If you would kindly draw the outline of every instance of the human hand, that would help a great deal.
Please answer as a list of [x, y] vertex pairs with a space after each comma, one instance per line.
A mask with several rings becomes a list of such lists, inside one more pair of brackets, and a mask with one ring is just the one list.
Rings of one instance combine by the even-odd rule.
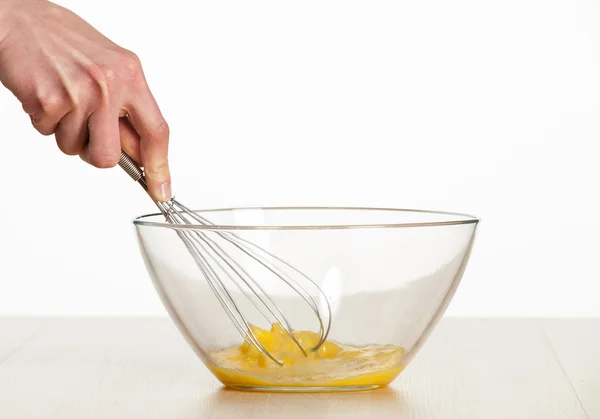
[[44, 135], [54, 134], [59, 150], [69, 155], [79, 155], [84, 161], [98, 168], [112, 167], [118, 164], [121, 149], [143, 167], [151, 195], [161, 202], [171, 198], [170, 175], [168, 161], [169, 128], [148, 86], [139, 60], [133, 53], [115, 44], [74, 13], [47, 0], [0, 0], [0, 81], [17, 97], [26, 113], [30, 115], [33, 126]]

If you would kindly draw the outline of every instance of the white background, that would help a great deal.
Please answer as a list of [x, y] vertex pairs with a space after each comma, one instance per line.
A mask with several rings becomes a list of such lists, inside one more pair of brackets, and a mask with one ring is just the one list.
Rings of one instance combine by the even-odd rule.
[[[600, 196], [599, 191], [600, 71], [600, 3], [593, 0], [421, 1], [299, 1], [88, 1], [60, 0], [115, 41], [141, 56], [147, 77], [172, 130], [171, 159], [175, 192], [181, 200], [195, 207], [266, 205], [348, 205], [409, 207], [463, 211], [483, 218], [469, 268], [448, 315], [582, 316], [600, 314]], [[37, 135], [16, 100], [6, 91], [0, 91], [0, 141], [2, 145], [0, 176], [0, 315], [155, 315], [164, 313], [144, 268], [130, 223], [133, 216], [154, 210], [149, 199], [118, 169], [100, 171], [59, 153], [52, 138]]]

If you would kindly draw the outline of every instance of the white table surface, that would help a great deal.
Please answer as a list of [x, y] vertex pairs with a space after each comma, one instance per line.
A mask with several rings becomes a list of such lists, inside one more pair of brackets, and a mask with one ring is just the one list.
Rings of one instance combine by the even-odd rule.
[[383, 418], [506, 419], [559, 419], [600, 418], [600, 319], [553, 319], [531, 320], [509, 319], [444, 319], [412, 363], [389, 388], [369, 392], [334, 394], [280, 394], [252, 393], [224, 390], [192, 352], [168, 319], [39, 319], [0, 319], [0, 419], [139, 418], [149, 419], [244, 418], [375, 418], [375, 414]]

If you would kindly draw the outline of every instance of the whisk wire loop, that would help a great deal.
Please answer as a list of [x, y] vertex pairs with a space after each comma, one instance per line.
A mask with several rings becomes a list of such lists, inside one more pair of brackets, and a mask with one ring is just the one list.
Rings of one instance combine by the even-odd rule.
[[[327, 339], [331, 326], [331, 308], [326, 296], [316, 283], [292, 265], [248, 240], [232, 232], [215, 230], [209, 233], [199, 230], [174, 228], [176, 232], [183, 242], [209, 286], [235, 327], [246, 342], [280, 366], [282, 362], [274, 357], [260, 341], [240, 307], [222, 279], [228, 279], [267, 321], [276, 320], [298, 349], [307, 357], [306, 350], [294, 335], [288, 320], [275, 302], [264, 289], [214, 238], [219, 237], [252, 259], [285, 284], [305, 301], [317, 318], [319, 325], [319, 339], [316, 345], [309, 350], [316, 352]], [[165, 218], [167, 222], [174, 225], [215, 225], [208, 220], [173, 198], [165, 203], [152, 199]], [[120, 167], [148, 193], [148, 188], [143, 171], [126, 153], [122, 152], [119, 163]], [[284, 270], [289, 270], [303, 281], [313, 286], [325, 304], [327, 318], [325, 323], [316, 300], [301, 284]]]

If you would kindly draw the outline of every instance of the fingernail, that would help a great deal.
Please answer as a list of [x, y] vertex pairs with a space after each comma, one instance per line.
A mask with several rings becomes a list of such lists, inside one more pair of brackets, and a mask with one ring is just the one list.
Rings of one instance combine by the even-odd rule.
[[164, 202], [169, 201], [171, 198], [171, 185], [169, 181], [166, 181], [160, 185], [160, 190], [161, 200]]

